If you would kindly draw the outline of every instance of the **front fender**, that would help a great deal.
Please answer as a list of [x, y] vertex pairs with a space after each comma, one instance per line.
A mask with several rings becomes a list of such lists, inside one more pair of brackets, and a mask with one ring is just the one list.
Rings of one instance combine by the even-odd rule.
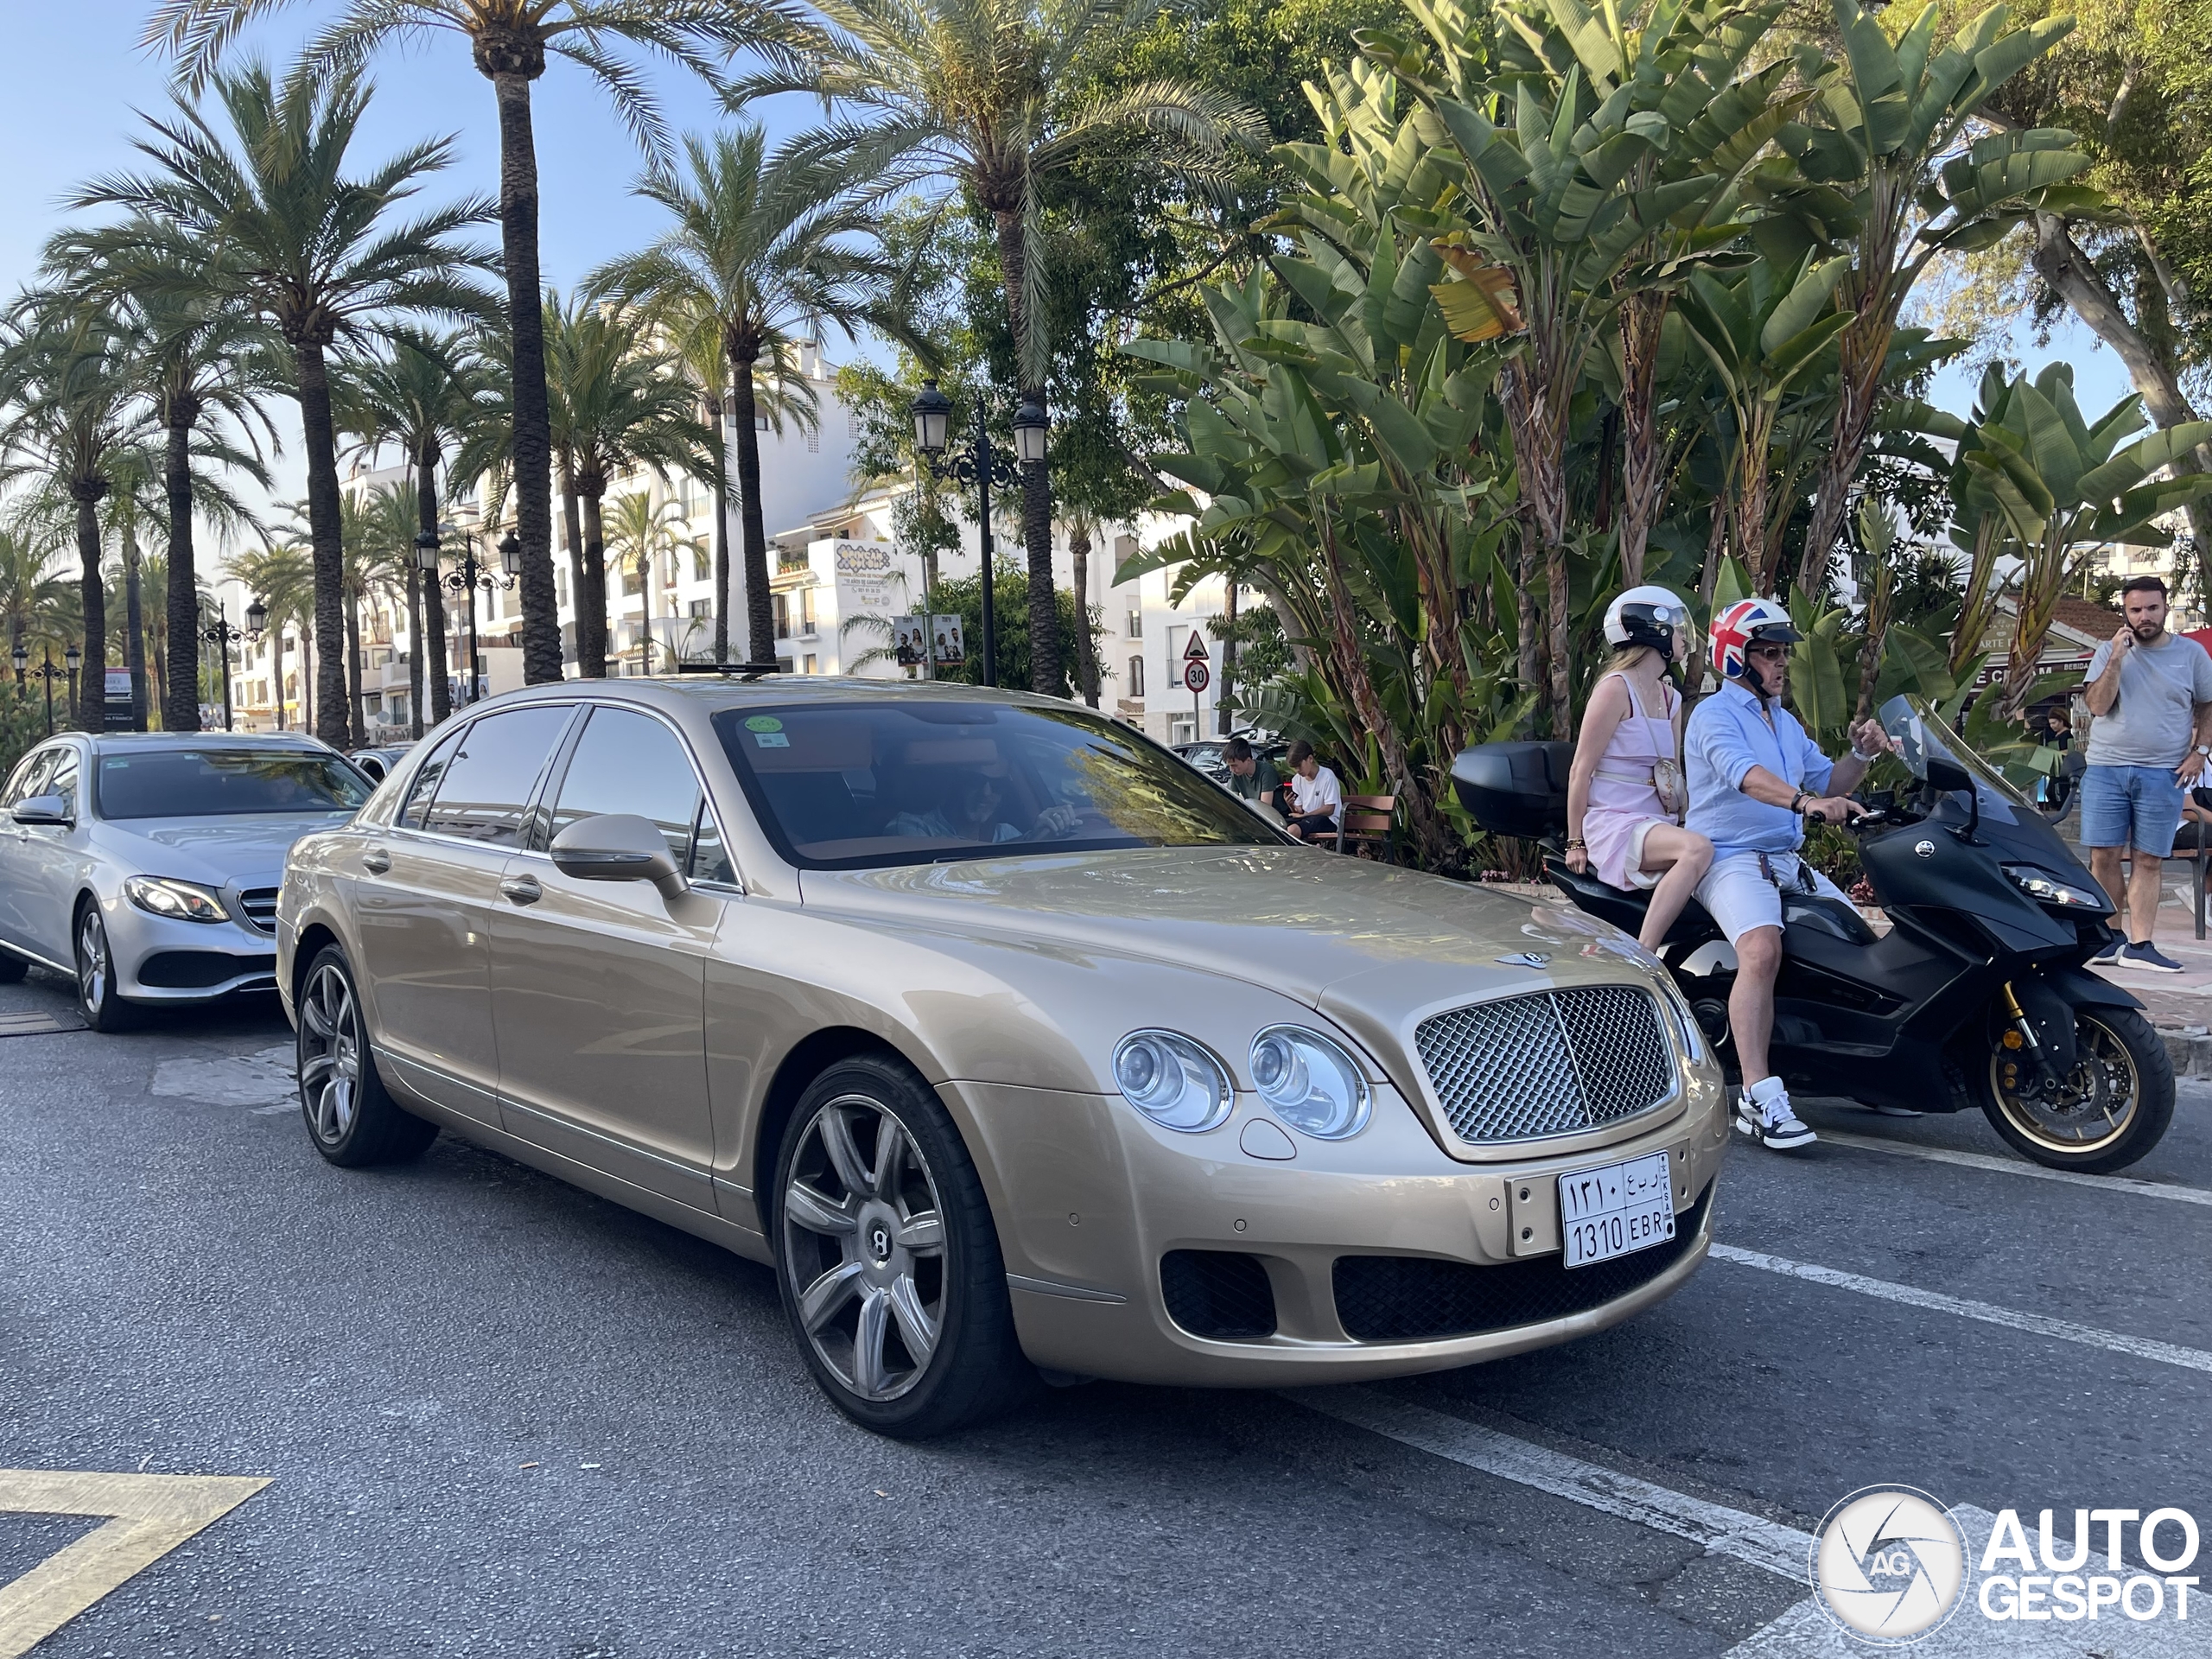
[[2043, 976], [2044, 982], [2072, 1006], [2098, 1006], [2143, 1009], [2145, 1005], [2123, 988], [2082, 967], [2052, 969]]

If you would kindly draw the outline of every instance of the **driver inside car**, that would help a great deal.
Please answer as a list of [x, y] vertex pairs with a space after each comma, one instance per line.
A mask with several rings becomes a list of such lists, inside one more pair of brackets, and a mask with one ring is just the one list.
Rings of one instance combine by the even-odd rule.
[[1783, 1082], [1768, 1065], [1775, 985], [1783, 956], [1783, 894], [1784, 887], [1849, 902], [1834, 884], [1800, 859], [1806, 819], [1843, 823], [1866, 810], [1847, 798], [1874, 758], [1893, 747], [1877, 721], [1853, 724], [1851, 756], [1835, 762], [1822, 754], [1784, 704], [1790, 645], [1802, 639], [1781, 604], [1749, 598], [1725, 607], [1713, 620], [1710, 656], [1722, 685], [1693, 710], [1685, 730], [1685, 769], [1691, 803], [1685, 827], [1710, 839], [1714, 857], [1695, 894], [1737, 953], [1737, 970], [1729, 1001], [1730, 1020], [1743, 1084], [1737, 1108], [1737, 1128], [1772, 1150], [1789, 1150], [1814, 1143], [1816, 1134], [1794, 1115]]

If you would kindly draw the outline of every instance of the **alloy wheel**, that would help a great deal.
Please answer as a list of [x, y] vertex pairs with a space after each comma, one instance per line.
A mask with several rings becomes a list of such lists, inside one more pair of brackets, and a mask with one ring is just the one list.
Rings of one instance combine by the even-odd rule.
[[311, 976], [300, 1007], [297, 1070], [302, 1103], [311, 1130], [321, 1141], [334, 1145], [344, 1139], [356, 1116], [364, 1047], [357, 1001], [346, 975], [334, 963], [324, 963]]
[[104, 929], [96, 909], [87, 906], [79, 925], [77, 956], [78, 988], [82, 1004], [88, 1012], [98, 1013], [107, 1000], [111, 986], [109, 951]]
[[2117, 1034], [2091, 1014], [2076, 1015], [2076, 1066], [2056, 1091], [2021, 1087], [2031, 1081], [2028, 1065], [2018, 1051], [1998, 1050], [1991, 1058], [1991, 1089], [2006, 1118], [2023, 1136], [2050, 1150], [2072, 1154], [2093, 1153], [2125, 1135], [2134, 1121], [2140, 1097], [2140, 1079], [2133, 1057]]
[[848, 1094], [821, 1106], [800, 1137], [780, 1198], [783, 1262], [806, 1338], [822, 1363], [842, 1385], [864, 1400], [880, 1402], [897, 1399], [920, 1382], [942, 1338], [945, 1309], [945, 1231], [938, 1186], [921, 1149], [899, 1119], [877, 1100]]

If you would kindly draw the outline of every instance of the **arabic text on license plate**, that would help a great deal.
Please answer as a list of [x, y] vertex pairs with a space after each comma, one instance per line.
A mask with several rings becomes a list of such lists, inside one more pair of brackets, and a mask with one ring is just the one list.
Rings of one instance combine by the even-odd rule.
[[1580, 1171], [1558, 1178], [1566, 1268], [1573, 1268], [1601, 1262], [1665, 1242], [1675, 1236], [1673, 1195], [1668, 1154], [1662, 1152], [1629, 1161]]

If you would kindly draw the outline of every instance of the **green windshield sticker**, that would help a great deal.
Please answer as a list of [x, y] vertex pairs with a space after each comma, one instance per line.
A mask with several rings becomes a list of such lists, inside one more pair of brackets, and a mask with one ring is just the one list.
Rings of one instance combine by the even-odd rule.
[[747, 729], [756, 733], [778, 733], [783, 729], [781, 721], [777, 717], [763, 715], [756, 715], [747, 719], [745, 723]]
[[791, 746], [788, 735], [780, 732], [760, 731], [755, 734], [756, 746], [764, 749], [772, 748], [788, 749]]

